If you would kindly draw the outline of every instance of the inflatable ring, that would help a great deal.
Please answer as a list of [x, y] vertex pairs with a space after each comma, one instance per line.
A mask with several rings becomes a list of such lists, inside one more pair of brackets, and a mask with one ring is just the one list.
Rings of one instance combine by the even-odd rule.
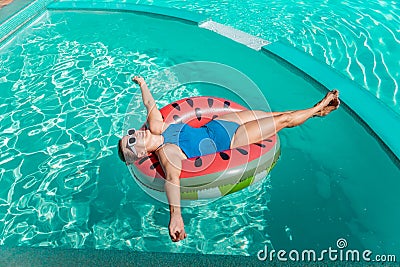
[[[275, 135], [260, 142], [211, 154], [186, 159], [182, 161], [182, 169], [180, 177], [181, 193], [181, 199], [199, 199], [214, 198], [238, 191], [266, 177], [269, 172], [275, 164], [280, 154], [279, 136]], [[193, 97], [180, 100], [163, 107], [160, 111], [163, 116], [164, 121], [170, 123], [186, 123], [194, 127], [199, 127], [223, 114], [236, 111], [246, 110], [246, 108], [236, 103], [222, 98], [208, 97]], [[149, 152], [149, 154], [133, 163], [129, 168], [134, 177], [144, 186], [153, 190], [164, 192], [164, 186], [165, 180], [163, 170], [155, 154]], [[146, 129], [147, 125], [143, 125], [141, 129]]]

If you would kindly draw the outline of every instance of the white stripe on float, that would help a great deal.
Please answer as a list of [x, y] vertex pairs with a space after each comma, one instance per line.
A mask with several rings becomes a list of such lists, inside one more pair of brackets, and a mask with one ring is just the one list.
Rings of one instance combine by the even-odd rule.
[[269, 173], [268, 169], [266, 170], [265, 170], [255, 175], [254, 179], [252, 183], [253, 184], [254, 184], [263, 179], [266, 177], [267, 177], [268, 173]]
[[209, 188], [211, 189], [206, 189], [197, 191], [198, 197], [198, 199], [202, 199], [213, 198], [219, 197], [221, 196], [221, 192], [220, 192], [219, 188]]

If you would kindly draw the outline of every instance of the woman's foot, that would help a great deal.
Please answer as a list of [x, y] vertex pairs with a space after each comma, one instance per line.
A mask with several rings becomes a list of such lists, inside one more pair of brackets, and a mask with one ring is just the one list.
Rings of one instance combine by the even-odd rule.
[[339, 107], [340, 103], [339, 96], [339, 91], [337, 90], [333, 90], [329, 92], [328, 92], [324, 98], [314, 106], [320, 106], [320, 110], [313, 115], [315, 116], [325, 116], [329, 114], [331, 112], [335, 110]]

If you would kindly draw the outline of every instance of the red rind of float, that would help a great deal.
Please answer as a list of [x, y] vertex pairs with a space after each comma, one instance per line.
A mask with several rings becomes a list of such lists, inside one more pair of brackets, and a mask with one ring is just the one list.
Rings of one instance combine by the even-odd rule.
[[[257, 160], [264, 155], [276, 147], [277, 141], [277, 136], [275, 135], [258, 143], [243, 146], [238, 148], [222, 151], [212, 154], [186, 159], [182, 161], [182, 169], [180, 179], [195, 179], [201, 176], [209, 175], [215, 173], [228, 172], [229, 170]], [[172, 123], [186, 123], [194, 127], [199, 127], [216, 118], [221, 115], [236, 111], [246, 110], [246, 108], [236, 103], [222, 98], [208, 97], [202, 96], [182, 99], [163, 107], [160, 111], [165, 122]], [[136, 161], [134, 165], [136, 169], [142, 176], [154, 179], [164, 179], [165, 175], [156, 155], [151, 153], [145, 157]], [[145, 124], [142, 128], [146, 128]]]

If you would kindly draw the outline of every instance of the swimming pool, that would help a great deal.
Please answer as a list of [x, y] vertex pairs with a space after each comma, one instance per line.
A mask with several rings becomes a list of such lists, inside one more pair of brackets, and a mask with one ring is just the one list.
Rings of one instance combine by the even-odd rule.
[[[397, 225], [400, 219], [398, 214], [399, 172], [398, 161], [391, 156], [377, 139], [344, 107], [329, 118], [312, 120], [301, 128], [282, 131], [282, 158], [268, 180], [256, 188], [237, 193], [206, 206], [190, 208], [182, 212], [190, 239], [181, 244], [170, 244], [167, 233], [167, 207], [143, 194], [114, 154], [118, 137], [122, 131], [128, 104], [133, 104], [131, 114], [136, 117], [138, 125], [144, 118], [137, 92], [129, 78], [132, 73], [140, 73], [148, 78], [152, 89], [160, 105], [187, 96], [212, 94], [223, 97], [231, 92], [211, 85], [197, 84], [178, 87], [174, 75], [161, 80], [159, 74], [167, 67], [187, 61], [206, 60], [223, 63], [236, 68], [250, 77], [259, 86], [274, 110], [287, 110], [311, 105], [324, 94], [325, 88], [269, 56], [247, 48], [206, 30], [178, 21], [123, 12], [61, 12], [54, 10], [46, 13], [18, 35], [1, 49], [2, 78], [1, 169], [1, 208], [2, 220], [1, 245], [13, 245], [134, 250], [143, 251], [188, 252], [211, 254], [255, 255], [265, 244], [273, 248], [323, 249], [331, 246], [342, 236], [355, 248], [368, 248], [376, 252], [395, 253], [399, 246]], [[244, 87], [239, 95], [248, 93]]]

